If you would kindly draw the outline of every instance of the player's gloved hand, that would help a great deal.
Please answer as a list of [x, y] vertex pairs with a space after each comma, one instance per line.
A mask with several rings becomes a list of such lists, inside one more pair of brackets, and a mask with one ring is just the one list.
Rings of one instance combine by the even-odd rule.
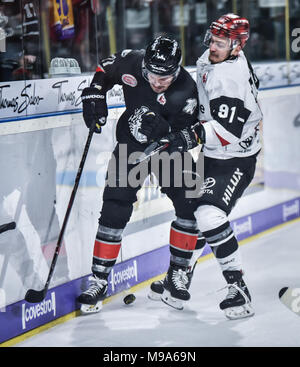
[[83, 109], [83, 116], [86, 126], [90, 129], [95, 123], [94, 133], [101, 133], [101, 126], [105, 125], [108, 112], [105, 95], [101, 92], [101, 88], [96, 85], [88, 87], [83, 89], [81, 97], [82, 101]]
[[167, 135], [170, 131], [170, 126], [168, 122], [162, 117], [158, 115], [151, 111], [147, 112], [141, 116], [141, 126], [139, 130], [139, 132], [143, 134], [147, 137], [148, 141], [149, 142], [157, 140]]
[[167, 136], [168, 140], [169, 138], [170, 144], [168, 148], [169, 153], [172, 153], [177, 151], [182, 152], [188, 151], [189, 150], [197, 146], [198, 144], [195, 133], [194, 132], [191, 128], [186, 128], [180, 131], [171, 133]]

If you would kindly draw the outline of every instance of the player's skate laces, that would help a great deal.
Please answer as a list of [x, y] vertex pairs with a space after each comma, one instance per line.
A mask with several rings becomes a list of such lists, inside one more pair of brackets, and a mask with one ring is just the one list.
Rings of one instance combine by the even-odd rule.
[[[160, 301], [161, 299], [161, 295], [162, 295], [164, 291], [164, 287], [163, 286], [164, 280], [159, 280], [151, 283], [150, 287], [150, 291], [148, 295], [148, 298], [155, 301]], [[186, 273], [188, 280], [187, 284], [185, 284], [187, 290], [189, 289], [193, 275], [196, 263], [195, 263], [191, 270], [191, 267], [187, 268], [189, 269]]]
[[88, 313], [92, 313], [99, 312], [102, 307], [102, 302], [106, 295], [107, 291], [107, 287], [108, 285], [107, 280], [98, 278], [95, 275], [89, 278], [91, 284], [89, 288], [80, 295], [77, 299], [80, 304], [81, 302], [81, 312], [85, 314]]
[[186, 287], [189, 281], [189, 278], [184, 270], [175, 266], [170, 266], [163, 284], [164, 290], [161, 299], [166, 304], [179, 310], [183, 310], [183, 302], [190, 300], [190, 295]]
[[172, 283], [175, 287], [178, 292], [179, 292], [178, 295], [186, 292], [186, 285], [188, 282], [188, 278], [186, 274], [186, 272], [181, 269], [178, 269], [178, 271], [174, 271], [173, 270], [171, 280], [172, 278]]
[[226, 317], [230, 319], [238, 319], [252, 316], [254, 315], [254, 311], [251, 304], [251, 297], [249, 292], [242, 278], [242, 273], [239, 271], [224, 271], [223, 274], [228, 283], [226, 288], [228, 288], [228, 292], [224, 300], [220, 303], [220, 307], [224, 312]]

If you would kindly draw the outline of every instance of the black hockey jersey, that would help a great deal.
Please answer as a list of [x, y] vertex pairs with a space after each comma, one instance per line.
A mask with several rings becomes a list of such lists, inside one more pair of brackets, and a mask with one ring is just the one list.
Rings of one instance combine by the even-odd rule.
[[144, 55], [144, 50], [125, 50], [101, 61], [97, 69], [92, 82], [101, 86], [103, 92], [106, 92], [116, 84], [122, 85], [126, 107], [125, 111], [120, 118], [117, 125], [117, 139], [119, 143], [126, 143], [133, 142], [139, 145], [145, 142], [141, 133], [140, 139], [136, 140], [133, 135], [133, 131], [138, 131], [141, 123], [141, 114], [148, 110], [153, 111], [167, 120], [173, 131], [178, 131], [183, 129], [196, 123], [198, 115], [198, 100], [197, 87], [195, 82], [187, 71], [182, 67], [177, 78], [165, 92], [158, 94], [153, 91], [148, 82], [143, 76], [142, 71], [142, 63]]

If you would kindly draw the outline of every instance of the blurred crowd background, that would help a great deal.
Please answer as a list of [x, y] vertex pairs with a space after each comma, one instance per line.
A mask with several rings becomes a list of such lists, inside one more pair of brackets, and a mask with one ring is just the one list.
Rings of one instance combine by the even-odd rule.
[[300, 0], [154, 0], [0, 0], [0, 81], [22, 80], [48, 78], [51, 61], [55, 58], [71, 58], [76, 60], [82, 74], [94, 72], [98, 61], [117, 51], [125, 49], [138, 49], [145, 48], [152, 38], [161, 35], [168, 35], [178, 40], [183, 48], [183, 66], [194, 66], [197, 59], [204, 50], [203, 38], [210, 23], [221, 15], [230, 12], [245, 16], [251, 23], [251, 36], [244, 51], [252, 62], [271, 62], [300, 59], [300, 51], [290, 46], [298, 33], [300, 47]]

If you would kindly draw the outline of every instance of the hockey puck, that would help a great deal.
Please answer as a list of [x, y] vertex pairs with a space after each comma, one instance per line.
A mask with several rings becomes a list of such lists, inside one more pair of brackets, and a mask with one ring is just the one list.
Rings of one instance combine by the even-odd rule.
[[123, 300], [123, 302], [127, 305], [132, 304], [136, 299], [135, 295], [134, 294], [130, 294], [126, 296], [125, 296]]

